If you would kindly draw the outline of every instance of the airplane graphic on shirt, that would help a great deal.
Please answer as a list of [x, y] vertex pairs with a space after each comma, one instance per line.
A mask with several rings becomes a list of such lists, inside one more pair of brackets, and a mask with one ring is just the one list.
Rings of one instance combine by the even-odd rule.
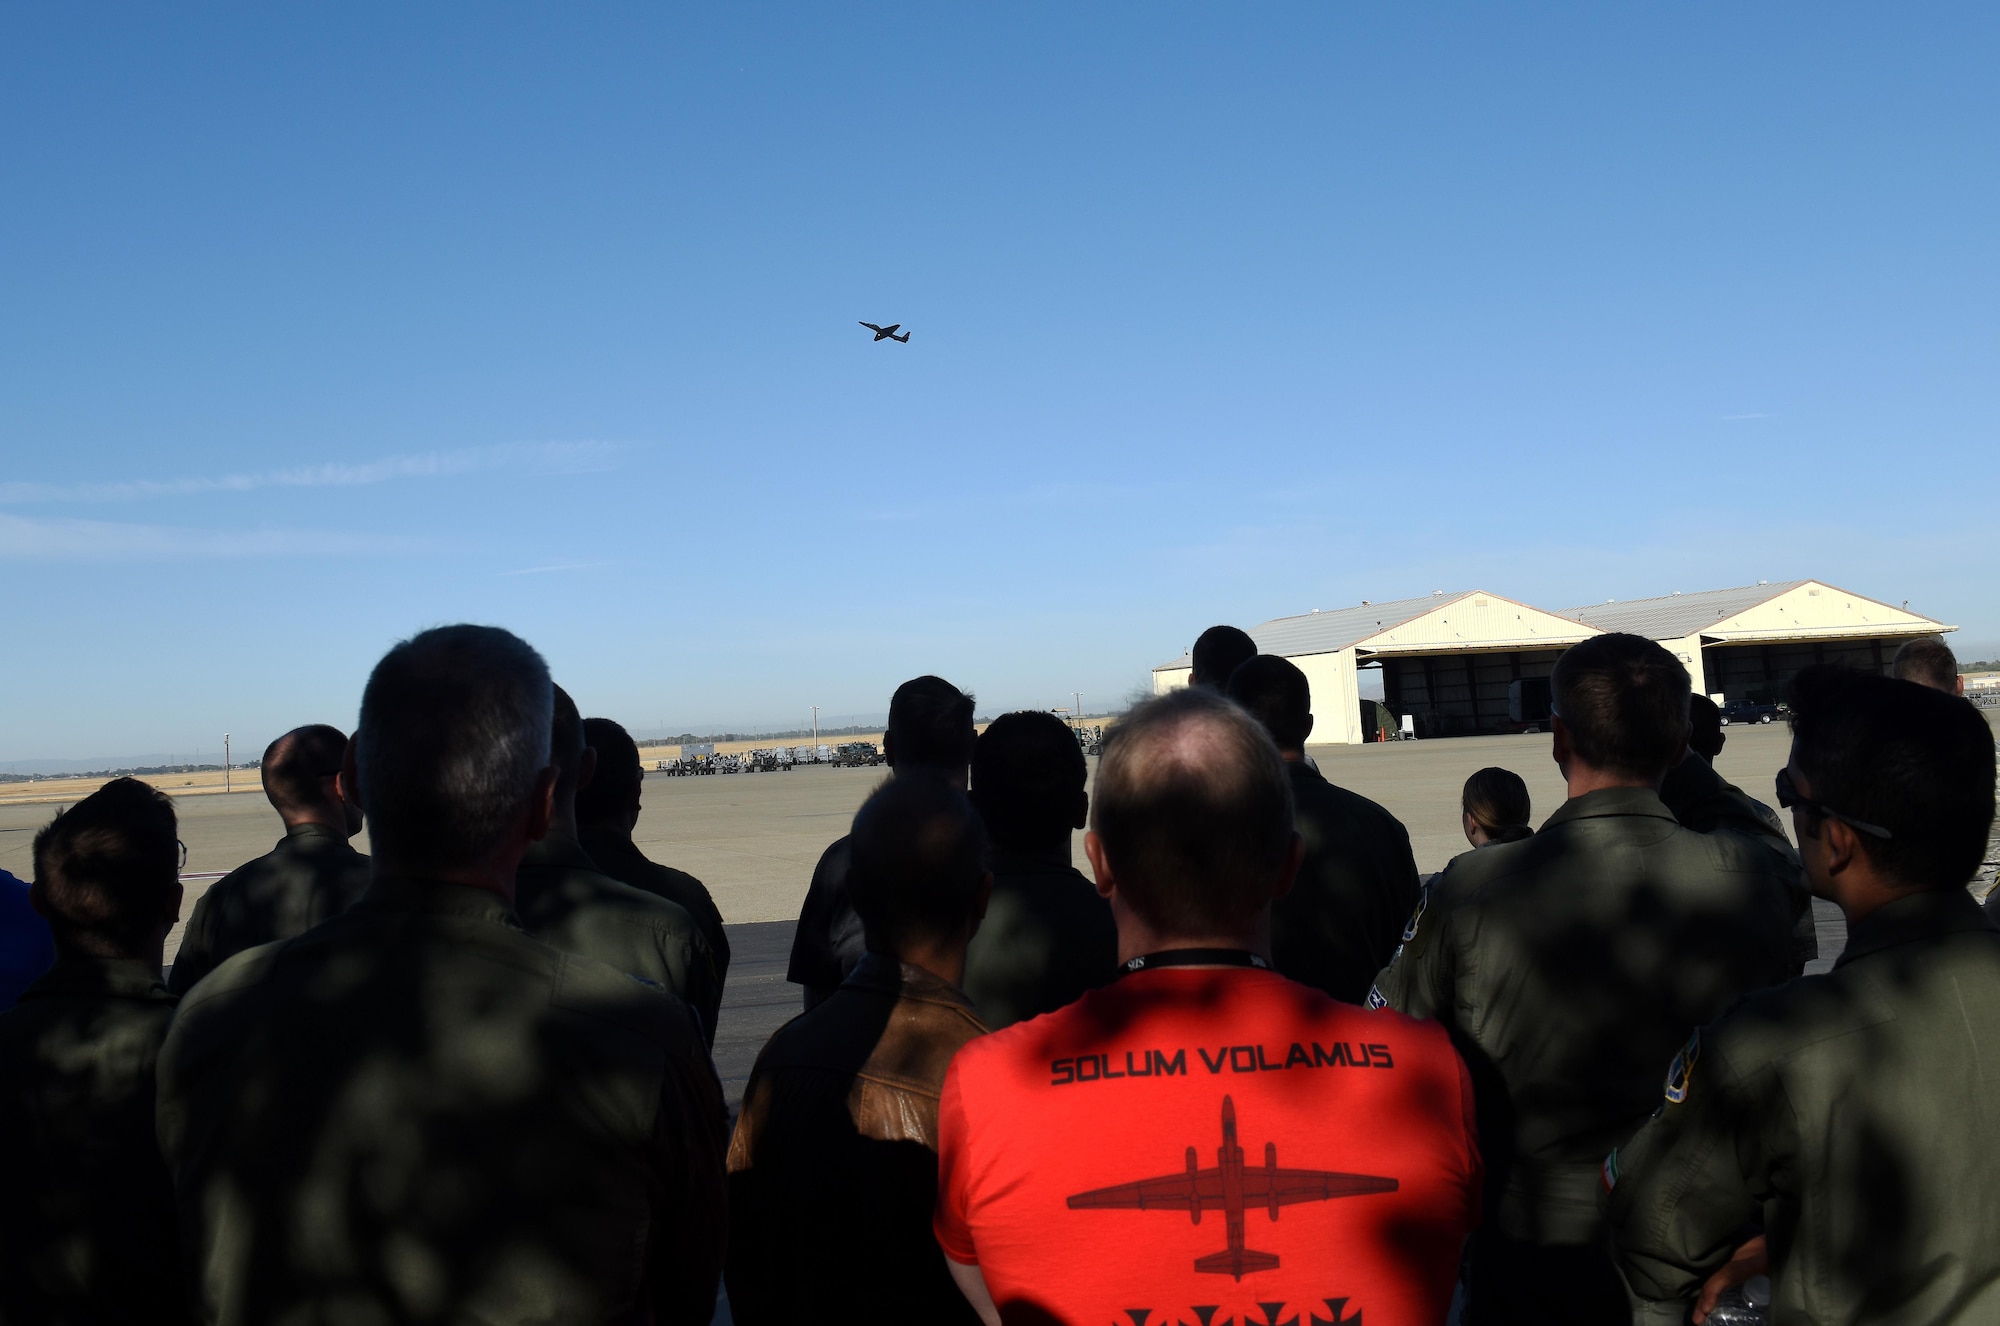
[[1186, 1147], [1186, 1170], [1070, 1195], [1066, 1200], [1069, 1209], [1122, 1209], [1187, 1211], [1197, 1226], [1205, 1209], [1220, 1209], [1225, 1217], [1227, 1249], [1197, 1259], [1193, 1266], [1198, 1273], [1229, 1274], [1239, 1281], [1247, 1274], [1278, 1268], [1278, 1255], [1245, 1248], [1245, 1211], [1252, 1205], [1266, 1206], [1270, 1220], [1276, 1222], [1281, 1206], [1397, 1191], [1397, 1179], [1370, 1175], [1278, 1167], [1275, 1142], [1266, 1142], [1264, 1165], [1248, 1167], [1237, 1134], [1237, 1119], [1232, 1097], [1225, 1095], [1222, 1104], [1222, 1141], [1214, 1168], [1200, 1168], [1196, 1146]]

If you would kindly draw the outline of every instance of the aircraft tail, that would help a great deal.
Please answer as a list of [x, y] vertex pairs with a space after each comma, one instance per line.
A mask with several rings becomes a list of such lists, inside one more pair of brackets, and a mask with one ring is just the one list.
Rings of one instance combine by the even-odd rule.
[[910, 340], [910, 333], [905, 333], [899, 336], [893, 336], [890, 338], [901, 343], [908, 343]]
[[1226, 1250], [1196, 1259], [1195, 1269], [1198, 1273], [1229, 1274], [1240, 1280], [1247, 1273], [1277, 1269], [1280, 1261], [1278, 1255], [1246, 1249], [1241, 1251]]

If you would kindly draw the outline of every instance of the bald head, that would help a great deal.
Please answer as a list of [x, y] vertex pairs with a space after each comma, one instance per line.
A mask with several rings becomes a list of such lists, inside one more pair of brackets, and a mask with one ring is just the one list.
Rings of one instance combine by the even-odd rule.
[[1137, 705], [1106, 734], [1091, 810], [1091, 825], [1128, 907], [1160, 933], [1190, 935], [1240, 927], [1268, 906], [1285, 882], [1294, 839], [1292, 792], [1280, 754], [1266, 730], [1240, 706], [1206, 689], [1184, 688]]
[[361, 828], [361, 809], [341, 798], [337, 780], [349, 738], [338, 729], [323, 723], [299, 727], [274, 740], [265, 750], [261, 764], [262, 788], [288, 829], [308, 823], [338, 829], [350, 837]]

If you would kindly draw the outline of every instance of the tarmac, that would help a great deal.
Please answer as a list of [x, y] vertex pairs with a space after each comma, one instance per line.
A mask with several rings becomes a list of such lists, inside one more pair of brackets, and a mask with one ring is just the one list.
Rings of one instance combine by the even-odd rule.
[[[783, 980], [793, 926], [818, 857], [828, 844], [845, 833], [855, 810], [888, 773], [881, 768], [802, 767], [787, 772], [646, 779], [636, 841], [650, 857], [691, 872], [707, 883], [731, 931], [733, 958], [716, 1043], [716, 1063], [733, 1106], [757, 1052], [773, 1030], [800, 1010], [800, 991]], [[1467, 848], [1459, 824], [1459, 793], [1467, 775], [1490, 764], [1509, 768], [1528, 781], [1537, 821], [1561, 804], [1564, 790], [1545, 735], [1518, 735], [1311, 748], [1310, 752], [1326, 777], [1381, 802], [1409, 828], [1419, 868], [1429, 874]], [[187, 854], [185, 916], [214, 879], [270, 849], [283, 830], [260, 791], [175, 797]], [[1788, 730], [1777, 725], [1726, 728], [1728, 741], [1717, 763], [1722, 776], [1769, 801], [1773, 777], [1787, 757]], [[32, 833], [52, 816], [56, 806], [0, 804], [0, 868], [30, 878]], [[1830, 966], [1846, 936], [1837, 910], [1820, 903], [1821, 959], [1817, 967]], [[1088, 874], [1080, 833], [1073, 839], [1073, 860]], [[178, 927], [167, 943], [168, 962], [180, 944]], [[367, 851], [365, 832], [355, 845]]]

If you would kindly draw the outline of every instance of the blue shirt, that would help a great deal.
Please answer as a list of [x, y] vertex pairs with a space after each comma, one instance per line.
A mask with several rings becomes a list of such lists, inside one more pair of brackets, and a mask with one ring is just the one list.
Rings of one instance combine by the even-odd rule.
[[29, 900], [30, 885], [5, 871], [0, 871], [0, 1010], [12, 1008], [23, 991], [53, 965], [55, 954], [52, 935], [47, 922], [32, 909]]

